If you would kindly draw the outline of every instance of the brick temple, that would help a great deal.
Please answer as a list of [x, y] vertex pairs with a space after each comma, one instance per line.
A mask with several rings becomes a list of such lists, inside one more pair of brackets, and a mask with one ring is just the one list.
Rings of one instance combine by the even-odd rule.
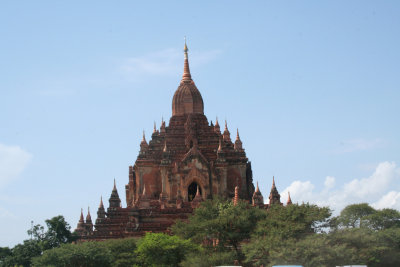
[[[140, 146], [140, 150], [134, 165], [129, 167], [129, 181], [125, 187], [126, 201], [126, 207], [122, 207], [121, 201], [115, 183], [109, 201], [109, 206], [106, 212], [102, 199], [97, 212], [97, 217], [94, 226], [89, 210], [85, 221], [82, 210], [76, 230], [83, 240], [117, 238], [142, 235], [146, 232], [166, 232], [176, 219], [186, 219], [201, 202], [216, 195], [236, 201], [241, 199], [263, 208], [268, 208], [258, 187], [254, 188], [251, 166], [241, 142], [238, 130], [234, 141], [232, 141], [226, 121], [222, 133], [218, 120], [209, 123], [207, 118], [204, 114], [204, 103], [200, 92], [192, 79], [189, 67], [188, 50], [185, 42], [184, 53], [184, 69], [182, 79], [173, 97], [172, 104], [172, 115], [167, 126], [163, 120], [159, 129], [155, 128], [148, 143], [144, 134]], [[269, 204], [281, 204], [280, 196], [273, 181], [269, 199]], [[289, 196], [288, 204], [292, 203]]]

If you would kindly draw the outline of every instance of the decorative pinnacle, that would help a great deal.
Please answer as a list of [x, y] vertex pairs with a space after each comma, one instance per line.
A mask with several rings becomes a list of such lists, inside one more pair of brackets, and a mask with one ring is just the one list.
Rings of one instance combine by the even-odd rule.
[[236, 140], [240, 140], [238, 128], [237, 129], [237, 133]]
[[216, 117], [216, 121], [215, 126], [217, 127], [218, 126], [219, 128], [218, 117]]
[[153, 133], [156, 133], [156, 122], [154, 120], [154, 126]]
[[146, 142], [145, 133], [144, 129], [143, 131], [143, 137], [142, 142]]
[[118, 190], [116, 188], [116, 181], [114, 177], [114, 182], [113, 191], [114, 191]]
[[290, 192], [288, 190], [288, 197], [287, 204], [292, 204], [292, 201], [290, 196]]
[[81, 213], [79, 222], [84, 222], [83, 211], [82, 207], [81, 209]]
[[228, 130], [227, 125], [227, 121], [225, 119], [225, 130], [227, 131]]
[[100, 203], [99, 208], [104, 208], [103, 201], [102, 202], [102, 197], [101, 195], [101, 199]]
[[185, 42], [184, 49], [185, 54], [186, 52], [187, 54], [188, 50], [186, 42], [186, 35], [184, 38]]
[[256, 191], [257, 193], [261, 191], [259, 189], [258, 180], [257, 182]]
[[186, 37], [185, 37], [184, 54], [184, 73], [183, 71], [182, 81], [192, 81], [189, 67], [188, 56], [188, 48], [186, 42]]
[[275, 184], [274, 175], [273, 177], [273, 182], [272, 187], [276, 187]]

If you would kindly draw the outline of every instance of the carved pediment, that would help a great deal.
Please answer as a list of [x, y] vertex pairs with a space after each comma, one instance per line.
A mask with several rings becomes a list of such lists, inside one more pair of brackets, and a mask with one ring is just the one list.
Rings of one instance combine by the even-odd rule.
[[193, 146], [185, 155], [182, 160], [183, 165], [184, 164], [187, 164], [195, 159], [197, 159], [203, 164], [208, 167], [209, 166], [209, 162], [207, 160], [197, 148], [197, 146]]

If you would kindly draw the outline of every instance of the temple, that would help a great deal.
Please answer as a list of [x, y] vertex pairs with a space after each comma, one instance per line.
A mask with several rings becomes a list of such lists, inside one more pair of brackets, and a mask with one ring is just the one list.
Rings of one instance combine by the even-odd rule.
[[226, 120], [222, 133], [218, 120], [209, 123], [207, 118], [204, 114], [204, 105], [202, 97], [191, 76], [188, 57], [188, 49], [185, 41], [184, 52], [184, 69], [181, 81], [173, 96], [172, 105], [172, 115], [167, 126], [163, 119], [159, 129], [155, 127], [148, 143], [144, 133], [140, 146], [140, 150], [134, 165], [129, 167], [129, 181], [125, 187], [126, 201], [126, 207], [122, 207], [121, 201], [115, 183], [109, 200], [109, 207], [105, 210], [102, 198], [97, 212], [97, 218], [93, 226], [89, 210], [85, 222], [82, 211], [76, 230], [82, 240], [101, 240], [111, 238], [120, 238], [142, 235], [146, 232], [166, 232], [176, 219], [186, 219], [201, 202], [216, 195], [236, 201], [240, 199], [259, 207], [267, 209], [269, 205], [276, 204], [282, 205], [274, 180], [269, 198], [269, 204], [264, 204], [263, 197], [258, 187], [254, 188], [251, 166], [241, 142], [238, 129], [234, 141], [232, 141]]

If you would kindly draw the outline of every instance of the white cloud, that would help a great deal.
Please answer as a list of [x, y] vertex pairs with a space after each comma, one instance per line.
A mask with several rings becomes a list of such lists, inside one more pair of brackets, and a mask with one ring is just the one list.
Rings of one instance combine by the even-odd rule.
[[12, 180], [16, 178], [20, 175], [30, 161], [32, 157], [32, 155], [24, 150], [18, 146], [8, 146], [0, 143], [0, 187], [4, 185]]
[[[157, 51], [143, 56], [133, 57], [124, 60], [120, 68], [122, 72], [129, 75], [133, 79], [137, 79], [143, 77], [143, 75], [150, 76], [156, 76], [175, 75], [183, 70], [183, 52], [176, 49], [166, 49], [161, 51]], [[197, 67], [208, 63], [216, 58], [220, 54], [221, 50], [213, 50], [211, 51], [206, 51], [189, 53], [190, 66]]]
[[324, 183], [326, 189], [330, 189], [334, 187], [335, 183], [335, 177], [331, 176], [327, 176]]
[[304, 182], [300, 181], [293, 181], [291, 185], [282, 192], [281, 197], [282, 201], [285, 202], [288, 197], [288, 192], [290, 192], [291, 198], [292, 200], [296, 199], [297, 200], [304, 200], [312, 198], [313, 194], [313, 190], [315, 186], [309, 181]]
[[383, 147], [385, 144], [384, 140], [378, 138], [369, 140], [360, 138], [362, 139], [354, 139], [342, 141], [339, 143], [339, 147], [333, 150], [335, 151], [333, 152], [341, 154], [344, 153], [349, 153], [359, 151], [364, 151]]
[[323, 206], [328, 206], [334, 210], [336, 215], [347, 205], [355, 203], [367, 202], [377, 208], [395, 208], [400, 209], [400, 191], [395, 191], [400, 189], [398, 181], [400, 180], [400, 170], [394, 162], [381, 162], [376, 168], [372, 175], [366, 178], [354, 179], [344, 185], [335, 187], [335, 178], [330, 176], [326, 176], [324, 189], [318, 192], [314, 191], [315, 186], [309, 181], [295, 181], [282, 192], [282, 201], [286, 200], [288, 190], [294, 202], [308, 202], [317, 204]]
[[400, 192], [392, 191], [390, 191], [379, 199], [378, 201], [372, 204], [373, 207], [378, 209], [389, 208], [394, 208], [400, 210]]
[[396, 175], [396, 166], [394, 162], [383, 162], [378, 165], [375, 171], [371, 176], [367, 178], [363, 178], [359, 180], [355, 179], [348, 183], [344, 185], [344, 191], [346, 195], [352, 194], [359, 198], [363, 198], [369, 196], [380, 193], [385, 190], [394, 178], [398, 173]]

